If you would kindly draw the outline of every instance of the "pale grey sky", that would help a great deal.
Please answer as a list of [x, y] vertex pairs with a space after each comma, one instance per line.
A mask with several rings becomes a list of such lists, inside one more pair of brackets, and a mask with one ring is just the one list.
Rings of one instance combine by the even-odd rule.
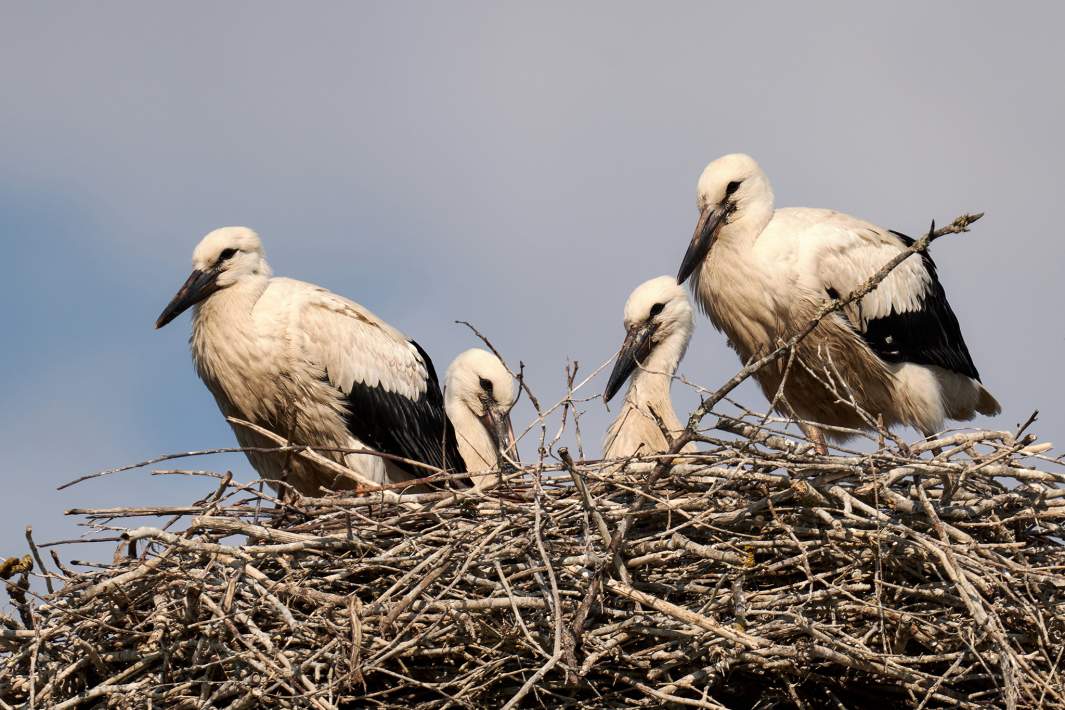
[[[41, 539], [73, 532], [61, 510], [76, 505], [191, 501], [204, 486], [131, 472], [59, 493], [54, 486], [81, 474], [166, 452], [231, 445], [233, 437], [189, 364], [187, 316], [156, 333], [152, 321], [188, 273], [191, 250], [202, 235], [218, 225], [246, 224], [260, 231], [275, 272], [320, 283], [366, 305], [426, 346], [441, 372], [456, 353], [477, 343], [454, 319], [473, 320], [513, 361], [522, 360], [542, 400], [558, 399], [567, 357], [594, 369], [620, 344], [623, 299], [638, 282], [676, 269], [695, 222], [695, 180], [709, 159], [734, 150], [754, 154], [773, 181], [779, 204], [833, 207], [911, 234], [968, 210], [988, 213], [971, 234], [938, 241], [933, 254], [984, 381], [1005, 406], [1002, 417], [979, 424], [1011, 428], [1037, 407], [1044, 413], [1036, 430], [1051, 440], [1065, 436], [1060, 265], [1065, 254], [1057, 217], [1063, 153], [1062, 11], [1056, 4], [928, 3], [395, 3], [39, 3], [6, 3], [0, 11], [0, 229], [7, 265], [0, 283], [6, 338], [0, 352], [0, 475], [4, 494], [0, 556], [22, 551], [22, 526], [33, 522]], [[706, 386], [721, 382], [739, 367], [720, 335], [702, 318], [681, 372]], [[609, 416], [600, 403], [589, 403], [583, 425], [594, 453]], [[243, 457], [197, 462], [252, 476]], [[765, 404], [753, 386], [739, 393], [754, 408]], [[688, 410], [695, 398], [678, 390], [678, 410]]]

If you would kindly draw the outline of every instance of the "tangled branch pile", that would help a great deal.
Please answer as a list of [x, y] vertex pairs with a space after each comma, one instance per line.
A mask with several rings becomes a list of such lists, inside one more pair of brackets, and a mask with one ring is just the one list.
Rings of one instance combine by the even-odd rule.
[[[912, 243], [847, 297], [826, 301], [808, 325], [704, 398], [666, 454], [623, 462], [575, 462], [557, 445], [575, 401], [572, 370], [569, 395], [545, 413], [528, 389], [541, 426], [539, 463], [508, 475], [492, 490], [421, 493], [379, 489], [325, 498], [273, 497], [218, 473], [183, 472], [219, 478], [214, 493], [191, 506], [77, 511], [96, 529], [121, 533], [114, 562], [71, 572], [52, 550], [59, 590], [35, 602], [29, 574], [45, 574], [41, 553], [28, 534], [32, 555], [0, 564], [17, 620], [0, 615], [0, 707], [155, 706], [192, 708], [307, 707], [614, 707], [675, 705], [697, 707], [1065, 707], [1062, 661], [1065, 654], [1065, 472], [1022, 432], [960, 432], [910, 447], [866, 416], [879, 438], [875, 452], [824, 456], [757, 415], [720, 418], [711, 430], [700, 430], [702, 419], [751, 373], [787, 355], [828, 316], [872, 291], [890, 270], [943, 235], [964, 232], [980, 215], [966, 215]], [[544, 418], [562, 406], [562, 429], [549, 443]], [[115, 521], [148, 517], [150, 526], [121, 527]], [[322, 456], [278, 439], [294, 456]], [[680, 453], [693, 440], [706, 448], [698, 454]]]
[[635, 460], [623, 474], [600, 462], [576, 463], [561, 449], [558, 462], [518, 472], [490, 491], [389, 496], [380, 493], [281, 502], [221, 475], [215, 493], [194, 506], [78, 511], [103, 528], [124, 517], [153, 516], [154, 525], [124, 529], [116, 562], [81, 573], [59, 567], [60, 590], [38, 604], [26, 592], [26, 566], [6, 584], [21, 621], [6, 618], [0, 632], [0, 696], [4, 706], [225, 707], [475, 707], [684, 705], [693, 707], [852, 706], [876, 701], [918, 707], [1061, 706], [1065, 701], [1061, 667], [1065, 644], [1065, 545], [1061, 542], [1065, 500], [1060, 461], [1032, 455], [1031, 440], [1002, 432], [960, 433], [905, 449], [889, 441], [871, 453], [819, 457], [808, 444], [749, 419], [723, 419], [699, 438], [710, 450], [675, 460]]

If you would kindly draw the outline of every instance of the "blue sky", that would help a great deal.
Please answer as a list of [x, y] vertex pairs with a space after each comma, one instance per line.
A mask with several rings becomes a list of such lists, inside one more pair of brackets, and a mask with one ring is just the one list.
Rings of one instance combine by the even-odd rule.
[[[76, 531], [62, 511], [71, 506], [190, 502], [205, 488], [187, 480], [130, 472], [58, 493], [55, 486], [78, 475], [168, 452], [231, 445], [233, 437], [190, 365], [187, 316], [156, 333], [151, 323], [187, 274], [192, 247], [206, 231], [227, 224], [246, 224], [261, 232], [274, 272], [323, 284], [366, 305], [424, 345], [442, 371], [453, 356], [476, 342], [454, 319], [472, 320], [514, 361], [522, 360], [541, 400], [560, 397], [567, 358], [592, 369], [611, 356], [621, 339], [621, 307], [631, 288], [648, 277], [675, 271], [695, 221], [695, 181], [706, 162], [726, 152], [749, 151], [768, 172], [780, 205], [830, 206], [911, 234], [968, 210], [988, 212], [970, 235], [938, 241], [933, 255], [984, 380], [1005, 408], [989, 426], [1012, 427], [1040, 408], [1039, 432], [1052, 441], [1065, 429], [1060, 268], [1065, 252], [1057, 211], [1062, 191], [1062, 10], [1049, 4], [1011, 7], [988, 3], [690, 3], [278, 3], [72, 4], [7, 4], [0, 20], [0, 232], [7, 264], [0, 285], [6, 338], [0, 352], [1, 556], [22, 551], [22, 526], [31, 522], [42, 540]], [[721, 382], [739, 367], [722, 338], [702, 318], [681, 372], [706, 386]], [[589, 403], [583, 425], [593, 454], [609, 417], [600, 403]], [[252, 477], [241, 456], [195, 463]], [[765, 404], [753, 386], [739, 392], [753, 408]], [[678, 410], [689, 410], [695, 397], [678, 390]]]

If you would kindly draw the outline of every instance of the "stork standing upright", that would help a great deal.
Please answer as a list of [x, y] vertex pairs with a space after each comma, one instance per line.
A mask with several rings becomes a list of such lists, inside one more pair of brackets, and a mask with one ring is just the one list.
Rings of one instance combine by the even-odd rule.
[[[810, 322], [825, 299], [846, 297], [912, 242], [911, 238], [833, 210], [806, 208], [774, 209], [774, 196], [766, 176], [751, 156], [732, 153], [710, 163], [699, 178], [696, 202], [701, 215], [677, 276], [679, 282], [692, 277], [691, 286], [699, 304], [745, 362], [765, 354]], [[909, 425], [928, 436], [942, 429], [944, 419], [970, 420], [977, 412], [991, 416], [1000, 412], [999, 403], [983, 386], [928, 253], [908, 257], [871, 292], [842, 311], [828, 316], [796, 349], [794, 360], [782, 357], [754, 374], [767, 398], [781, 411], [809, 422], [852, 429], [869, 429], [879, 415], [886, 425]], [[807, 424], [802, 427], [822, 452], [826, 452], [823, 429]], [[846, 433], [828, 428], [831, 438], [846, 439]]]
[[[604, 459], [651, 454], [668, 450], [669, 445], [659, 420], [674, 438], [683, 428], [673, 408], [670, 391], [673, 376], [686, 350], [693, 328], [693, 313], [687, 294], [672, 276], [661, 276], [644, 282], [631, 293], [624, 307], [624, 323], [626, 334], [603, 397], [608, 403], [626, 382], [632, 378], [622, 407], [607, 432], [604, 443]], [[682, 451], [694, 451], [694, 445], [690, 443]]]
[[[419, 479], [430, 473], [423, 468], [369, 454], [332, 452], [321, 449], [369, 449], [457, 472], [465, 471], [453, 429], [445, 415], [443, 398], [432, 362], [420, 346], [360, 305], [314, 285], [286, 278], [272, 278], [258, 235], [246, 227], [226, 227], [208, 233], [193, 252], [193, 272], [159, 317], [155, 327], [161, 328], [191, 306], [195, 306], [190, 344], [196, 368], [225, 416], [248, 420], [295, 443], [319, 448], [320, 453], [378, 483], [392, 483]], [[351, 488], [352, 484], [295, 455], [249, 449], [247, 456], [262, 478], [274, 482], [283, 480], [303, 494], [316, 495], [323, 489]], [[276, 449], [274, 442], [234, 424], [235, 435], [243, 448]]]
[[[481, 474], [492, 471], [513, 470], [518, 457], [509, 413], [517, 399], [512, 375], [495, 355], [484, 350], [475, 348], [461, 353], [450, 365], [445, 376], [444, 399], [446, 412], [456, 431], [457, 447], [470, 474]], [[471, 476], [479, 489], [492, 481], [489, 476]]]

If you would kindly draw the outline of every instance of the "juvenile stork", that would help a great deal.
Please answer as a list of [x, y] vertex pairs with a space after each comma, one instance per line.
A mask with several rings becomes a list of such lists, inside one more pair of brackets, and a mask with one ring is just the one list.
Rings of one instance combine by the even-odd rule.
[[[810, 321], [825, 299], [846, 297], [914, 240], [833, 210], [806, 208], [774, 209], [774, 197], [768, 179], [751, 156], [732, 153], [710, 163], [699, 178], [696, 202], [701, 215], [677, 276], [680, 283], [692, 276], [691, 286], [699, 304], [744, 362], [766, 354]], [[783, 413], [831, 427], [869, 429], [879, 414], [886, 425], [910, 425], [927, 436], [942, 429], [944, 419], [970, 420], [977, 412], [991, 416], [1000, 412], [999, 403], [983, 386], [928, 253], [907, 258], [871, 292], [843, 311], [829, 316], [799, 345], [789, 369], [787, 356], [762, 369], [755, 375], [766, 397]], [[824, 454], [824, 430], [807, 424], [802, 428]], [[847, 434], [829, 428], [830, 437], [844, 440]]]
[[[644, 282], [631, 293], [624, 307], [624, 325], [627, 332], [604, 392], [604, 400], [609, 402], [626, 382], [631, 379], [622, 407], [606, 433], [603, 457], [609, 459], [651, 454], [668, 450], [669, 444], [659, 424], [659, 419], [673, 437], [684, 429], [673, 409], [670, 391], [673, 376], [687, 348], [693, 328], [692, 308], [684, 290], [672, 276], [661, 276]], [[694, 451], [694, 445], [688, 444], [682, 451]]]
[[[456, 431], [457, 447], [469, 474], [481, 474], [491, 471], [515, 470], [514, 462], [518, 460], [510, 414], [516, 400], [516, 392], [512, 376], [498, 357], [484, 350], [474, 348], [461, 353], [450, 365], [445, 376], [444, 398], [445, 410]], [[483, 487], [492, 481], [489, 476], [472, 476], [477, 487]]]
[[[225, 227], [209, 233], [193, 251], [193, 272], [159, 317], [155, 328], [161, 328], [191, 306], [195, 306], [190, 344], [196, 369], [225, 416], [244, 419], [297, 443], [318, 448], [320, 453], [378, 483], [392, 483], [422, 478], [430, 471], [370, 454], [331, 452], [320, 449], [371, 449], [453, 471], [465, 471], [454, 433], [445, 415], [443, 398], [430, 357], [419, 345], [360, 305], [314, 285], [286, 278], [272, 278], [258, 234], [245, 227]], [[301, 493], [314, 496], [325, 489], [352, 488], [353, 484], [297, 456], [260, 451], [247, 451], [250, 462], [266, 481], [285, 481]], [[235, 435], [242, 447], [269, 449], [277, 446], [259, 435], [234, 424]]]

